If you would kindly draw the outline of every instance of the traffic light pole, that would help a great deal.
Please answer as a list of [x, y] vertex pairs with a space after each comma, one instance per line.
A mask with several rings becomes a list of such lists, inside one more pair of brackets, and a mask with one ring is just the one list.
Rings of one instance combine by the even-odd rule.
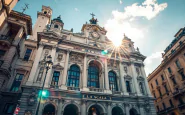
[[46, 72], [42, 86], [41, 95], [39, 95], [39, 100], [36, 110], [36, 114], [34, 115], [38, 115], [40, 104], [40, 102], [42, 98], [42, 94], [44, 87], [47, 74], [48, 73], [49, 67], [46, 67]]

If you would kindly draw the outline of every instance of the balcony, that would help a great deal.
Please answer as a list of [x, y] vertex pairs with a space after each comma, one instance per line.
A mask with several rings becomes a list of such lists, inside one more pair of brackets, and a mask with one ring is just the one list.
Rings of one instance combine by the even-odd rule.
[[101, 92], [104, 92], [104, 89], [91, 87], [90, 86], [89, 91]]
[[177, 106], [180, 108], [180, 109], [184, 107], [185, 105], [185, 103], [182, 103]]
[[117, 94], [121, 95], [121, 91], [112, 91], [112, 94]]
[[80, 88], [78, 87], [72, 87], [68, 86], [67, 89], [67, 90], [71, 90], [80, 91]]
[[8, 46], [12, 43], [12, 39], [9, 38], [11, 37], [4, 35], [0, 35], [0, 42], [2, 42], [8, 45]]
[[0, 60], [0, 68], [4, 62], [3, 60]]
[[173, 93], [174, 98], [175, 97], [184, 93], [185, 91], [184, 89], [180, 89], [178, 90], [174, 92]]

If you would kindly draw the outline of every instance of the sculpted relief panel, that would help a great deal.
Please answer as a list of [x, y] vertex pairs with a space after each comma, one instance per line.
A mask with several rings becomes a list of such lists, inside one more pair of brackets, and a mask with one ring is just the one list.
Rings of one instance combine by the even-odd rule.
[[72, 53], [72, 55], [71, 53], [69, 58], [70, 62], [81, 63], [83, 63], [83, 56], [80, 54], [76, 53]]

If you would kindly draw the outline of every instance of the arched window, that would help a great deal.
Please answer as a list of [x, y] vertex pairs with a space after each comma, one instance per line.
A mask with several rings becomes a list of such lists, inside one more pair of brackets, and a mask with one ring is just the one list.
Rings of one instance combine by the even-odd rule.
[[141, 81], [139, 84], [140, 91], [143, 95], [144, 93], [143, 83]]
[[108, 73], [109, 79], [109, 89], [113, 91], [117, 91], [118, 90], [117, 85], [117, 81], [115, 72], [111, 71]]
[[79, 82], [80, 72], [80, 68], [76, 65], [72, 65], [69, 70], [68, 73], [68, 86], [75, 87], [79, 87]]
[[54, 28], [58, 28], [58, 25], [54, 25]]
[[99, 88], [99, 68], [97, 64], [92, 61], [93, 62], [90, 62], [88, 69], [88, 87], [92, 87]]

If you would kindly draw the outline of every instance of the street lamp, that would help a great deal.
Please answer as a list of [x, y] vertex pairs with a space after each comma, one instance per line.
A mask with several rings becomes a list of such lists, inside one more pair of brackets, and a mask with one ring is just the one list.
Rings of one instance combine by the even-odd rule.
[[46, 95], [46, 93], [47, 92], [43, 91], [46, 78], [48, 71], [51, 67], [53, 64], [51, 55], [50, 55], [46, 57], [45, 57], [43, 61], [44, 61], [44, 64], [46, 68], [46, 72], [42, 86], [42, 90], [40, 91], [42, 91], [40, 95], [39, 96], [39, 100], [36, 110], [36, 115], [38, 115], [39, 108], [40, 106], [40, 102], [42, 98], [42, 95]]

